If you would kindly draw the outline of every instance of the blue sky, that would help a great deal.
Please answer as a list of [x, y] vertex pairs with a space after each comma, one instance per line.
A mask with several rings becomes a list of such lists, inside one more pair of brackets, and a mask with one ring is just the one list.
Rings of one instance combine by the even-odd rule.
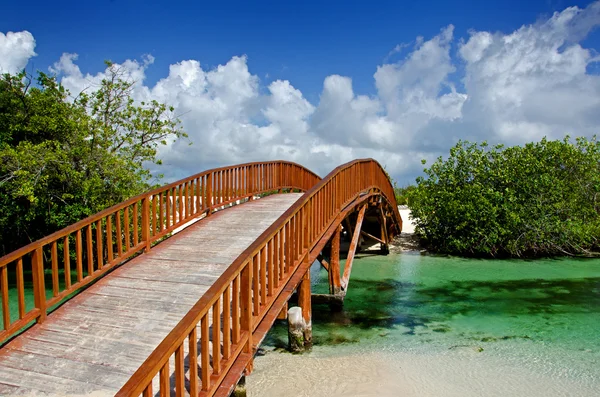
[[[38, 56], [32, 59], [30, 68], [45, 70], [57, 60], [63, 52], [79, 53], [79, 65], [86, 71], [101, 71], [105, 58], [117, 62], [151, 53], [157, 60], [147, 74], [150, 83], [167, 73], [169, 64], [185, 59], [196, 59], [208, 67], [224, 63], [234, 55], [248, 55], [251, 73], [257, 74], [266, 83], [274, 79], [287, 79], [313, 101], [318, 99], [324, 77], [333, 74], [352, 76], [357, 93], [374, 94], [373, 74], [376, 65], [382, 63], [390, 51], [398, 44], [414, 42], [416, 36], [433, 37], [443, 26], [454, 24], [456, 37], [466, 37], [470, 29], [510, 32], [524, 24], [548, 17], [554, 12], [573, 5], [586, 6], [590, 1], [571, 2], [542, 0], [466, 1], [260, 1], [230, 1], [226, 2], [188, 1], [99, 0], [95, 1], [29, 1], [25, 13], [22, 1], [5, 1], [0, 18], [0, 32], [29, 30], [36, 39]], [[597, 48], [598, 36], [591, 44]]]
[[[288, 153], [292, 159], [306, 162], [297, 152], [308, 149], [327, 157], [327, 166], [347, 157], [332, 154], [340, 145], [346, 154], [360, 155], [365, 146], [373, 150], [364, 152], [387, 161], [391, 144], [397, 153], [410, 144], [411, 151], [393, 161], [390, 167], [402, 181], [414, 178], [418, 165], [402, 166], [408, 156], [435, 157], [443, 148], [426, 144], [437, 140], [434, 134], [419, 147], [410, 136], [404, 146], [396, 138], [406, 132], [385, 123], [410, 124], [414, 133], [427, 135], [442, 130], [452, 135], [446, 146], [462, 136], [457, 131], [457, 119], [461, 120], [460, 129], [466, 137], [482, 137], [468, 131], [474, 123], [494, 140], [517, 142], [504, 132], [508, 127], [491, 125], [495, 121], [465, 117], [465, 106], [476, 100], [483, 84], [469, 78], [481, 62], [477, 57], [467, 61], [459, 54], [461, 47], [472, 38], [473, 32], [484, 32], [495, 37], [494, 45], [488, 47], [487, 53], [506, 42], [505, 38], [527, 26], [538, 35], [535, 44], [563, 29], [554, 25], [544, 28], [555, 12], [562, 13], [569, 7], [577, 6], [579, 22], [571, 24], [569, 33], [556, 38], [565, 44], [558, 50], [542, 45], [548, 51], [563, 54], [565, 48], [575, 45], [585, 50], [592, 59], [600, 45], [597, 10], [591, 10], [590, 1], [431, 1], [427, 2], [377, 1], [270, 1], [260, 2], [124, 1], [29, 1], [25, 7], [22, 2], [4, 0], [0, 19], [0, 33], [29, 31], [35, 41], [35, 56], [28, 57], [27, 70], [47, 70], [66, 53], [79, 54], [74, 62], [84, 75], [95, 76], [103, 71], [103, 60], [108, 59], [118, 63], [136, 59], [140, 64], [144, 54], [151, 54], [155, 61], [143, 70], [143, 85], [151, 91], [161, 79], [168, 78], [170, 66], [187, 60], [198, 60], [202, 71], [207, 72], [227, 64], [236, 56], [246, 56], [243, 63], [256, 84], [252, 97], [258, 98], [259, 127], [272, 124], [283, 128], [280, 118], [266, 116], [269, 103], [277, 99], [269, 87], [276, 81], [290, 82], [283, 91], [300, 93], [302, 110], [296, 121], [306, 122], [306, 139], [313, 141], [312, 146], [290, 145], [284, 133], [272, 143], [286, 148], [265, 153], [268, 157]], [[337, 128], [327, 117], [341, 117], [341, 106], [324, 108], [325, 80], [330, 81], [331, 95], [344, 81], [326, 80], [332, 75], [351, 79], [352, 97], [346, 111], [356, 114], [371, 108], [375, 109], [356, 122], [366, 122], [358, 134], [373, 133], [383, 144], [335, 137], [331, 130]], [[461, 115], [431, 109], [423, 99], [424, 91], [434, 101], [445, 103], [442, 96], [455, 90], [465, 97], [445, 99], [461, 100]], [[442, 48], [441, 58], [431, 58], [444, 68], [441, 77], [429, 84], [428, 79], [440, 71], [418, 66], [419, 57], [431, 55], [422, 42]], [[184, 120], [184, 128], [193, 130], [191, 135], [201, 140], [218, 124], [214, 119], [207, 121]], [[539, 118], [539, 109], [530, 111], [536, 116], [522, 121], [542, 130], [546, 135], [555, 136], [554, 129], [565, 129], [562, 121], [557, 126]], [[581, 81], [598, 74], [597, 61], [587, 59], [584, 66], [588, 73], [566, 83], [576, 91]], [[395, 65], [395, 71], [405, 73], [388, 78], [381, 73], [378, 86], [374, 75], [382, 65]], [[234, 120], [240, 125], [257, 119], [256, 115], [237, 115], [219, 120], [219, 127], [226, 128], [221, 121]], [[426, 124], [413, 118], [415, 111], [410, 98], [417, 98], [422, 107], [417, 113], [429, 112]], [[211, 159], [206, 165], [252, 158], [242, 150], [238, 156]], [[383, 84], [397, 84], [395, 94], [385, 94]], [[448, 40], [435, 41], [449, 26], [453, 27]], [[403, 113], [396, 115], [393, 106], [398, 101], [405, 102]], [[574, 132], [588, 135], [593, 122], [588, 123]], [[495, 57], [518, 55], [507, 50], [495, 50]], [[172, 166], [191, 170], [204, 164], [177, 164]], [[274, 138], [269, 131], [255, 131], [256, 136]], [[507, 96], [516, 95], [515, 101], [522, 104], [524, 98], [511, 91]], [[586, 32], [578, 37], [576, 27], [584, 25]], [[179, 104], [182, 98], [165, 95], [163, 99], [172, 99]], [[377, 102], [365, 104], [360, 95]], [[521, 31], [524, 42], [532, 35]], [[540, 76], [534, 75], [530, 81], [538, 81]], [[587, 114], [586, 104], [579, 111]], [[310, 158], [308, 162], [317, 164], [318, 160]], [[595, 100], [596, 91], [588, 93]], [[408, 60], [415, 61], [411, 70]], [[414, 75], [423, 69], [423, 76]]]

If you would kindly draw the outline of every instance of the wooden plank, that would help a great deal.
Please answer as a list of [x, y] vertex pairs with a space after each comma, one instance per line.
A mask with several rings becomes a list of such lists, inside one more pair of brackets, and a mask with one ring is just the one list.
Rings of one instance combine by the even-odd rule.
[[[100, 388], [114, 389], [127, 380], [129, 374], [114, 367], [89, 364], [79, 360], [47, 356], [39, 354], [34, 354], [17, 350], [11, 350], [2, 356], [2, 371], [0, 371], [0, 380], [5, 369], [10, 368], [24, 372], [42, 375], [46, 375], [70, 381], [93, 384]], [[19, 386], [28, 386], [23, 384], [19, 384]]]
[[[91, 364], [109, 367], [113, 367], [127, 373], [131, 373], [137, 369], [135, 362], [142, 360], [151, 352], [151, 348], [147, 346], [142, 347], [136, 344], [111, 341], [105, 338], [97, 339], [94, 346], [81, 343], [69, 343], [59, 339], [58, 337], [73, 341], [74, 337], [54, 332], [55, 336], [48, 339], [55, 339], [63, 343], [59, 343], [52, 341], [29, 338], [23, 340], [20, 349], [23, 352], [33, 354], [39, 354], [51, 357], [71, 359], [76, 355], [77, 360]], [[115, 351], [120, 351], [122, 354], [114, 355]], [[53, 334], [50, 332], [46, 332], [46, 336]]]
[[69, 394], [74, 394], [81, 395], [95, 392], [99, 395], [107, 394], [111, 394], [111, 388], [104, 387], [87, 382], [82, 382], [49, 375], [16, 369], [7, 366], [3, 366], [0, 371], [0, 383], [16, 386], [22, 389], [27, 389], [54, 395], [59, 396], [63, 396]]

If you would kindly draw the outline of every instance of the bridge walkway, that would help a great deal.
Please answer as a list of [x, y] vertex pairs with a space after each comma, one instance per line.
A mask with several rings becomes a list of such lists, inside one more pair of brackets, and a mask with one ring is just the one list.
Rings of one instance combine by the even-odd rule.
[[269, 196], [217, 212], [166, 240], [107, 275], [56, 310], [47, 320], [14, 339], [0, 350], [0, 395], [61, 395], [75, 394], [114, 395], [127, 381], [166, 336], [233, 261], [303, 195], [298, 193], [288, 193]]

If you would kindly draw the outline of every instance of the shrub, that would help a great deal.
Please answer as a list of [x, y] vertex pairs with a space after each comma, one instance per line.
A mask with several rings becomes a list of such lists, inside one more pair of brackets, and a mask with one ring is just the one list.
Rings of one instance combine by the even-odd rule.
[[436, 252], [472, 256], [514, 256], [595, 255], [598, 251], [598, 238], [600, 230], [599, 204], [600, 180], [600, 143], [595, 139], [577, 138], [574, 143], [567, 137], [561, 141], [544, 140], [522, 146], [506, 147], [499, 145], [491, 148], [485, 142], [481, 144], [461, 141], [451, 149], [448, 159], [439, 158], [431, 167], [424, 170], [426, 177], [417, 177], [417, 188], [409, 192], [409, 205], [416, 220], [416, 231], [430, 248]]

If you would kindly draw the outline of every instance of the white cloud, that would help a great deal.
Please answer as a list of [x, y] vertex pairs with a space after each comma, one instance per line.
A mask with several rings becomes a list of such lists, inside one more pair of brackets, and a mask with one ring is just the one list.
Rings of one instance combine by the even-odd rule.
[[21, 32], [8, 32], [5, 34], [0, 31], [0, 73], [16, 73], [24, 69], [30, 58], [36, 55], [34, 51], [35, 47], [35, 40], [32, 34], [26, 30]]
[[[169, 74], [152, 86], [145, 84], [145, 72], [154, 59], [148, 55], [140, 61], [128, 60], [119, 65], [136, 81], [134, 93], [137, 100], [155, 99], [173, 105], [193, 143], [178, 141], [161, 150], [165, 174], [170, 178], [182, 176], [217, 165], [268, 159], [287, 159], [302, 163], [323, 175], [339, 164], [360, 157], [375, 157], [403, 182], [409, 182], [421, 169], [420, 159], [432, 160], [445, 153], [459, 139], [482, 140], [519, 144], [546, 136], [558, 139], [566, 134], [591, 136], [600, 124], [600, 76], [588, 72], [590, 66], [600, 60], [595, 50], [582, 47], [582, 40], [600, 24], [600, 1], [583, 8], [571, 7], [535, 24], [525, 25], [513, 32], [470, 31], [467, 38], [455, 38], [453, 25], [446, 26], [433, 38], [415, 37], [413, 46], [400, 45], [393, 49], [382, 65], [374, 66], [374, 92], [371, 96], [355, 93], [351, 77], [334, 75], [325, 78], [319, 101], [311, 104], [290, 81], [277, 80], [264, 87], [257, 76], [251, 73], [246, 56], [235, 56], [226, 63], [213, 68], [204, 68], [197, 60], [185, 60], [170, 66]], [[65, 53], [53, 68], [73, 94], [95, 88], [105, 73], [84, 74], [76, 63], [77, 55]], [[34, 40], [28, 32], [22, 32], [21, 42], [10, 34], [0, 36], [0, 54], [8, 41], [18, 42], [11, 65], [22, 67], [33, 52]], [[403, 59], [390, 63], [390, 55], [399, 55], [400, 51], [407, 52]]]
[[596, 114], [600, 104], [600, 76], [587, 73], [587, 67], [600, 59], [591, 50], [583, 48], [578, 42], [591, 30], [600, 24], [600, 3], [595, 2], [583, 10], [576, 7], [567, 8], [562, 12], [554, 14], [549, 20], [533, 25], [524, 26], [509, 34], [482, 32], [472, 32], [468, 40], [460, 46], [459, 53], [465, 63], [466, 70], [464, 81], [468, 99], [462, 117], [481, 130], [472, 132], [481, 139], [488, 137], [493, 140], [516, 144], [544, 137], [559, 138], [568, 133], [579, 135], [590, 135], [596, 132], [600, 118]]

